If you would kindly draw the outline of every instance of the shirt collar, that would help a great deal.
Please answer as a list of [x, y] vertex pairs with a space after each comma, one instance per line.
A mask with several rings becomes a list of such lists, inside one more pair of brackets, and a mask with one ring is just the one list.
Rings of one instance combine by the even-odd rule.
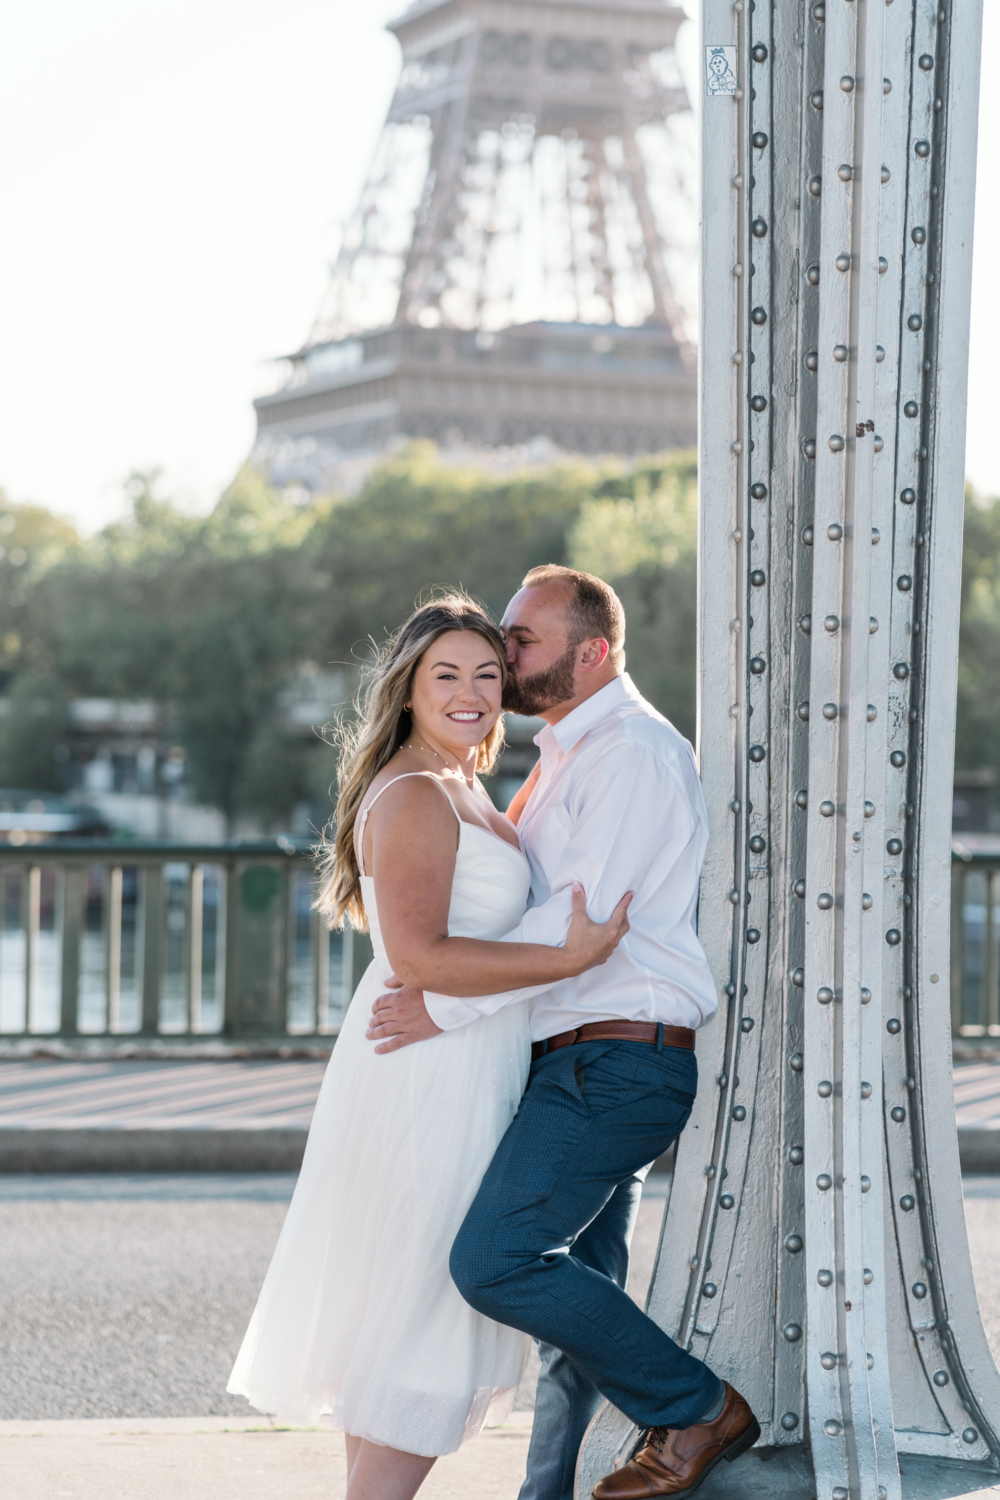
[[575, 708], [554, 726], [547, 725], [533, 740], [541, 749], [543, 738], [552, 737], [563, 753], [567, 754], [572, 751], [582, 738], [603, 719], [627, 702], [638, 700], [641, 696], [626, 672], [616, 678]]

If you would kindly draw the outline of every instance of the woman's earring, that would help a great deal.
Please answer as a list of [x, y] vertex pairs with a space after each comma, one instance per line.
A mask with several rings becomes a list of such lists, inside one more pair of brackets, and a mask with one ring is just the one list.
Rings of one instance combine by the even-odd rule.
[[404, 706], [404, 711], [411, 712], [411, 704], [407, 703]]

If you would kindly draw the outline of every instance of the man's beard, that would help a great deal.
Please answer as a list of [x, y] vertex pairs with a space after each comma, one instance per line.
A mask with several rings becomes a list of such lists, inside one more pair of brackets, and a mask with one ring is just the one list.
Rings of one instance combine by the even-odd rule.
[[556, 705], [570, 700], [575, 693], [574, 667], [577, 646], [571, 645], [563, 655], [546, 670], [520, 679], [510, 672], [502, 696], [502, 708], [519, 715], [535, 716]]

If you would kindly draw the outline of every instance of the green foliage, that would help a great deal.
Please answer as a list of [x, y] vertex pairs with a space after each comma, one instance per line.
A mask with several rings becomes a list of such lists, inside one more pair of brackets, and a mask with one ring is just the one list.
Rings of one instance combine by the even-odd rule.
[[[326, 819], [336, 755], [321, 739], [290, 727], [282, 696], [303, 663], [354, 664], [401, 622], [417, 598], [433, 585], [462, 585], [499, 616], [528, 568], [545, 561], [565, 562], [599, 574], [615, 584], [627, 612], [627, 664], [640, 689], [691, 738], [695, 723], [697, 501], [694, 454], [675, 453], [633, 464], [564, 463], [543, 473], [491, 474], [442, 466], [432, 445], [420, 443], [386, 459], [373, 470], [360, 496], [293, 505], [249, 467], [243, 469], [207, 517], [192, 516], [161, 494], [156, 471], [129, 476], [129, 516], [84, 543], [68, 524], [37, 507], [0, 500], [0, 680], [7, 683], [6, 712], [0, 719], [0, 785], [58, 787], [69, 696], [152, 697], [170, 706], [175, 737], [188, 754], [195, 795], [233, 815], [247, 810], [272, 827], [286, 822], [295, 805], [310, 803], [317, 823]], [[1000, 768], [1000, 503], [982, 504], [967, 496], [958, 705], [958, 766]]]
[[966, 493], [963, 555], [962, 604], [958, 689], [956, 767], [964, 770], [992, 768], [1000, 775], [1000, 501], [981, 503], [970, 490]]
[[252, 811], [267, 826], [285, 825], [295, 807], [304, 803], [313, 810], [317, 833], [329, 814], [332, 787], [335, 796], [336, 755], [332, 747], [318, 737], [304, 738], [291, 732], [278, 715], [265, 719], [257, 725], [243, 761], [238, 799], [240, 806]]
[[697, 473], [694, 453], [676, 453], [600, 484], [596, 498], [585, 500], [569, 537], [571, 565], [602, 576], [616, 587], [627, 617], [626, 650], [629, 671], [645, 695], [693, 741], [696, 718], [697, 552]]
[[499, 617], [528, 569], [543, 562], [565, 563], [601, 574], [617, 586], [628, 614], [628, 665], [642, 690], [690, 737], [695, 732], [696, 474], [693, 454], [673, 454], [637, 465], [595, 466], [580, 462], [507, 479], [440, 466], [431, 444], [416, 444], [377, 468], [357, 501], [332, 505], [317, 521], [306, 545], [323, 580], [323, 606], [314, 638], [324, 661], [348, 662], [365, 653], [367, 636], [380, 641], [399, 624], [421, 593], [434, 584], [462, 585]]
[[[234, 816], [247, 810], [272, 827], [286, 823], [294, 806], [309, 803], [316, 823], [326, 820], [336, 767], [334, 751], [319, 738], [290, 726], [283, 696], [304, 663], [354, 664], [403, 620], [417, 598], [433, 585], [462, 585], [499, 616], [527, 569], [543, 561], [567, 562], [611, 580], [626, 606], [628, 668], [643, 692], [691, 738], [695, 731], [697, 501], [694, 454], [674, 453], [632, 464], [565, 463], [542, 473], [491, 474], [442, 466], [432, 445], [421, 443], [388, 458], [374, 469], [359, 497], [292, 505], [255, 470], [244, 467], [207, 517], [192, 516], [163, 495], [156, 471], [129, 476], [129, 516], [87, 541], [41, 507], [0, 502], [0, 688], [6, 682], [6, 712], [0, 718], [0, 784], [45, 789], [59, 787], [68, 697], [155, 698], [171, 707], [173, 732], [188, 754], [195, 795]], [[958, 766], [1000, 768], [1000, 503], [983, 504], [967, 496], [958, 703]]]
[[20, 636], [28, 661], [48, 663], [67, 695], [157, 698], [174, 706], [177, 737], [188, 752], [196, 796], [234, 816], [240, 810], [245, 761], [260, 723], [269, 715], [285, 677], [308, 649], [310, 617], [301, 606], [309, 598], [314, 574], [301, 545], [315, 519], [289, 504], [250, 469], [242, 471], [207, 518], [192, 517], [156, 494], [157, 474], [134, 474], [126, 486], [132, 505], [129, 518], [106, 528], [92, 542], [65, 549], [37, 579], [23, 601]]
[[10, 691], [3, 700], [5, 711], [0, 719], [0, 787], [48, 791], [60, 791], [63, 784], [63, 762], [68, 715], [65, 699], [53, 677], [26, 672], [16, 678]]
[[377, 467], [358, 500], [333, 505], [318, 518], [307, 545], [324, 595], [317, 619], [317, 659], [351, 661], [353, 648], [370, 636], [380, 641], [400, 624], [423, 592], [436, 584], [462, 585], [499, 616], [527, 569], [546, 561], [567, 563], [567, 535], [596, 476], [593, 468], [565, 466], [541, 475], [519, 475], [506, 479], [439, 466], [432, 444], [419, 443]]
[[0, 489], [0, 685], [14, 673], [46, 671], [53, 662], [39, 634], [33, 625], [38, 583], [47, 570], [78, 549], [80, 539], [72, 526], [37, 505], [12, 503]]
[[570, 538], [571, 564], [613, 582], [632, 573], [666, 572], [679, 566], [685, 570], [695, 566], [697, 547], [697, 471], [694, 453], [669, 454], [659, 465], [646, 465], [630, 474], [602, 482], [594, 499], [584, 500]]

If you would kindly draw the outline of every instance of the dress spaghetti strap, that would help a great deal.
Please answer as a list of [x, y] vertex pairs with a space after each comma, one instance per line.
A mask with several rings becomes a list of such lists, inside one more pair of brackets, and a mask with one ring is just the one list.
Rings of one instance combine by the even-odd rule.
[[417, 772], [402, 773], [385, 784], [376, 794], [362, 811], [357, 826], [357, 846], [356, 851], [361, 875], [365, 876], [363, 857], [363, 838], [369, 812], [382, 794], [397, 781], [411, 777], [425, 777], [435, 783], [445, 796], [461, 828], [462, 820], [450, 796], [439, 779], [432, 772], [423, 771]]

